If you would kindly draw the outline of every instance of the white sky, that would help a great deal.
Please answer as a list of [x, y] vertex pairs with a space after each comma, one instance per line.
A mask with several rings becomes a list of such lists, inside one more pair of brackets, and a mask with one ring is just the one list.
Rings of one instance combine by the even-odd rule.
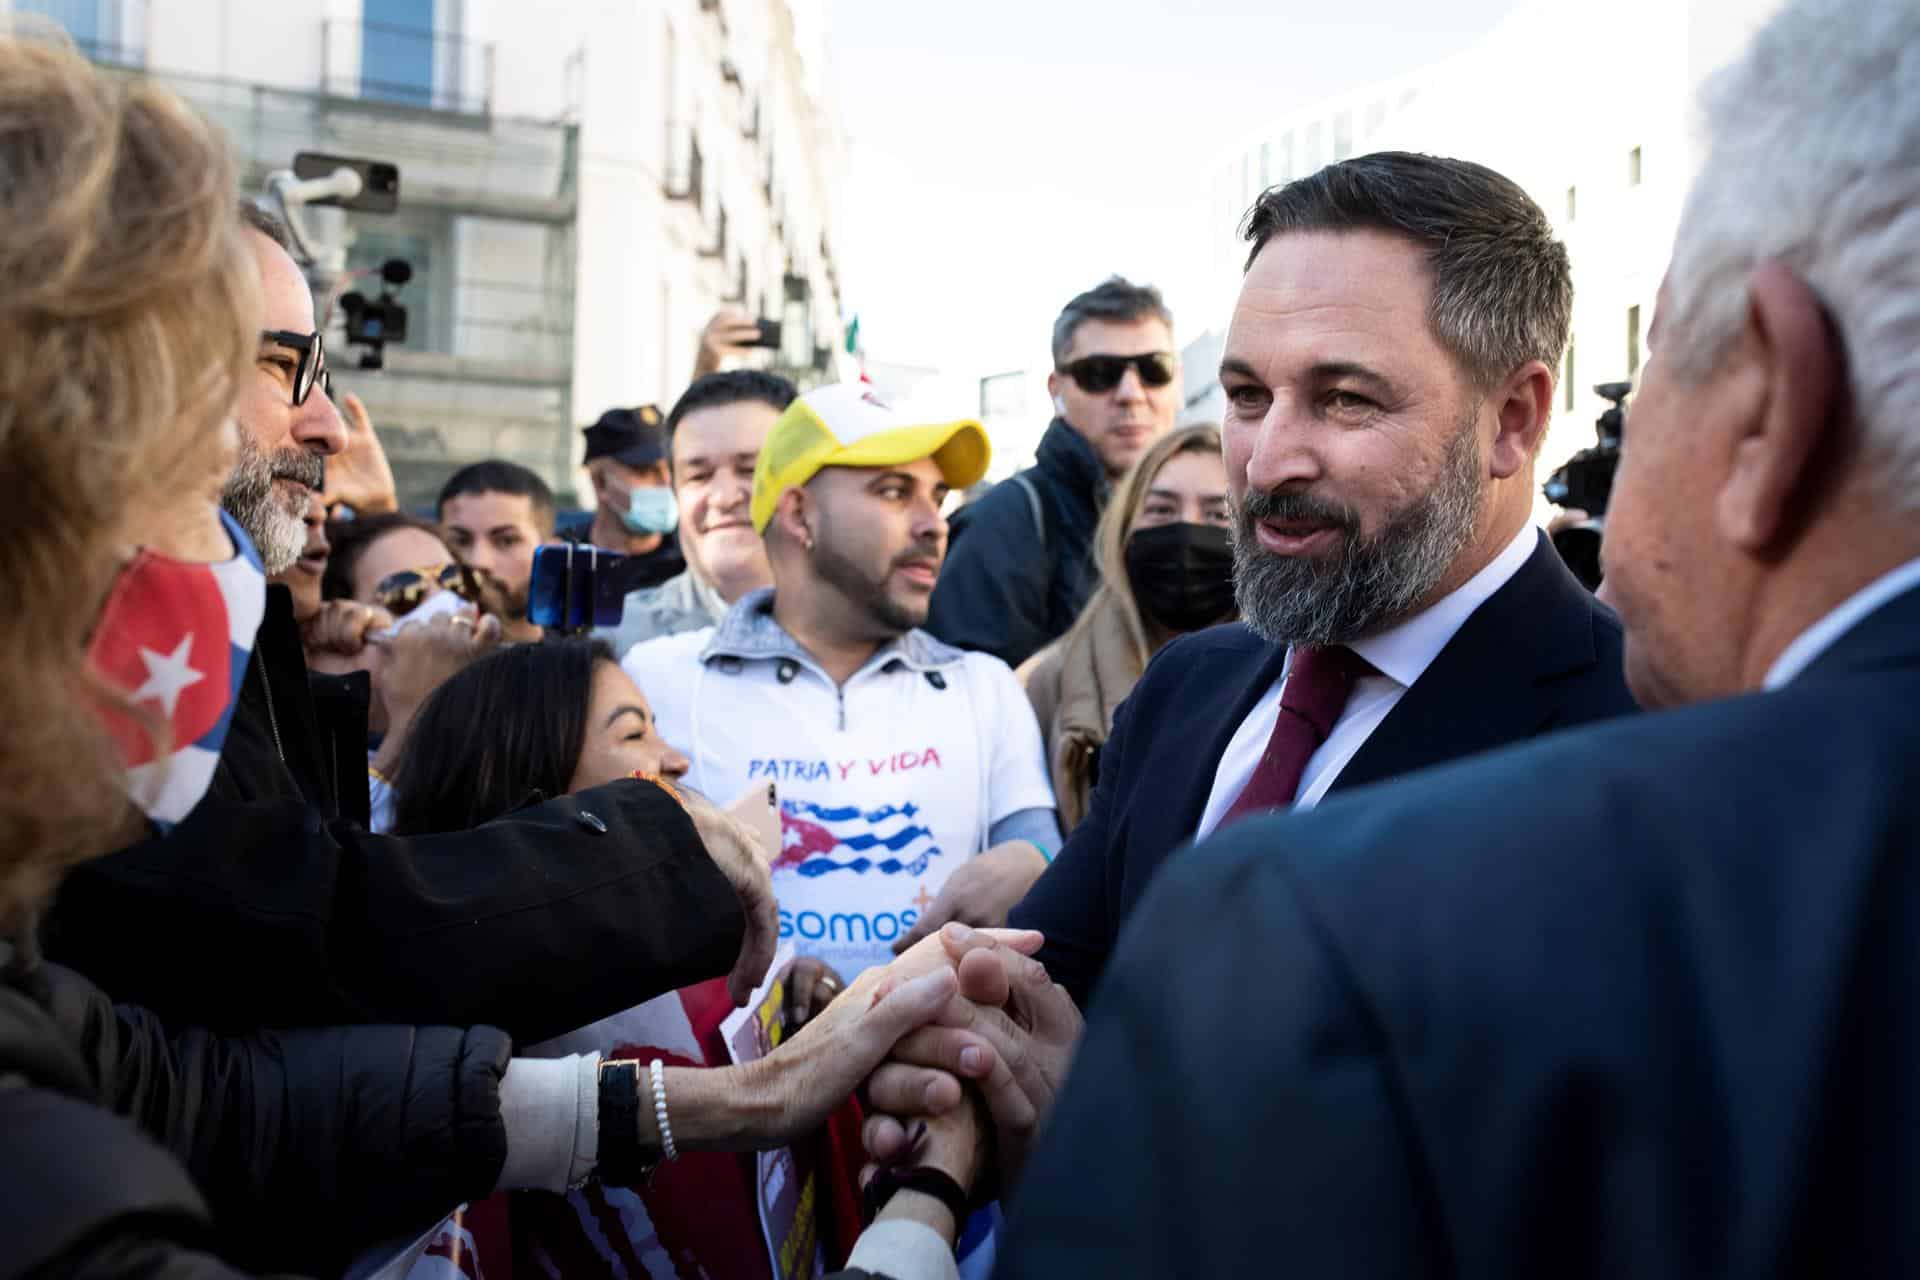
[[1070, 296], [1116, 271], [1166, 288], [1183, 342], [1227, 319], [1182, 312], [1179, 280], [1193, 278], [1204, 258], [1191, 228], [1203, 224], [1211, 166], [1264, 123], [1324, 98], [1412, 71], [1465, 48], [1517, 5], [1517, 0], [1319, 0], [1201, 0], [1179, 5], [1143, 0], [975, 0], [962, 6], [918, 0], [831, 0], [831, 74], [853, 161], [835, 234], [847, 309], [861, 319], [863, 342], [873, 360], [927, 366], [967, 377], [1009, 369], [1046, 367], [1051, 321]]

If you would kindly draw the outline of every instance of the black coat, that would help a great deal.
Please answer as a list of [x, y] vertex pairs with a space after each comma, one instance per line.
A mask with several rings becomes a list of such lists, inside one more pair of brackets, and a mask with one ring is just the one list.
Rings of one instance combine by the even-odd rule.
[[1020, 474], [1039, 497], [1043, 528], [1036, 529], [1033, 500], [1017, 480], [1000, 483], [957, 513], [952, 541], [933, 595], [926, 630], [955, 647], [991, 653], [1015, 667], [1070, 630], [1098, 583], [1092, 541], [1112, 486], [1099, 457], [1087, 440], [1061, 419], [1055, 419], [1041, 439], [1034, 467]]
[[272, 799], [304, 800], [327, 819], [346, 818], [368, 825], [367, 757], [369, 681], [364, 672], [332, 677], [308, 672], [288, 588], [269, 586], [266, 609], [209, 794], [213, 798], [241, 803]]
[[[1167, 857], [1191, 839], [1205, 811], [1220, 759], [1236, 730], [1281, 673], [1286, 653], [1237, 623], [1178, 638], [1157, 655], [1118, 713], [1102, 757], [1088, 815], [1009, 919], [1012, 925], [1046, 932], [1041, 961], [1084, 1007], [1126, 920]], [[1547, 539], [1541, 535], [1532, 554], [1513, 577], [1476, 610], [1341, 771], [1328, 795], [1516, 742], [1554, 730], [1635, 711], [1624, 681], [1619, 621], [1571, 576]]]
[[1920, 625], [1920, 589], [1876, 610], [1783, 689], [1599, 726], [1236, 827], [1172, 861], [1139, 908], [1095, 1001], [1075, 1068], [1015, 1202], [998, 1277], [1288, 1274], [1363, 1277], [1883, 1277], [1920, 1275]]
[[659, 994], [727, 973], [738, 953], [745, 922], [737, 900], [676, 801], [652, 784], [623, 781], [527, 809], [469, 832], [413, 839], [373, 836], [339, 810], [366, 807], [364, 726], [335, 792], [337, 743], [353, 732], [349, 698], [332, 705], [310, 699], [284, 588], [273, 588], [254, 662], [271, 676], [237, 706], [213, 792], [167, 835], [87, 864], [69, 875], [42, 930], [48, 956], [86, 974], [117, 1000], [140, 1004], [170, 1022], [226, 1030], [364, 1022], [499, 1026], [529, 1044], [570, 1031]]
[[112, 1006], [104, 994], [68, 970], [47, 966], [0, 980], [0, 1124], [7, 1150], [0, 1201], [0, 1275], [220, 1275], [228, 1266], [335, 1274], [358, 1252], [411, 1230], [421, 1230], [458, 1203], [491, 1192], [506, 1156], [498, 1089], [511, 1051], [505, 1035], [489, 1029], [370, 1027], [264, 1033], [229, 1039], [198, 1031], [170, 1032], [144, 1010]]

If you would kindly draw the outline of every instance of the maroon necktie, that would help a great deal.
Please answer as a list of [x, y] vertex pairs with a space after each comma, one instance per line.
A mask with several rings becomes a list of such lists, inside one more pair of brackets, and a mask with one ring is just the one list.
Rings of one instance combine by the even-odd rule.
[[1279, 714], [1263, 754], [1242, 792], [1218, 824], [1220, 828], [1251, 814], [1283, 808], [1292, 805], [1308, 760], [1324, 743], [1344, 709], [1356, 678], [1372, 670], [1370, 664], [1346, 647], [1296, 649], [1282, 689]]

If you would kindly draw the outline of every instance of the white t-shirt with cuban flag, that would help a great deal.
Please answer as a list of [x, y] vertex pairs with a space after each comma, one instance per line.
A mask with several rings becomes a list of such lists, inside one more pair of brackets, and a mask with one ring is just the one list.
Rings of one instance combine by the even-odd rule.
[[834, 966], [846, 979], [892, 958], [891, 943], [910, 930], [960, 863], [985, 850], [992, 825], [1020, 811], [1055, 807], [1039, 729], [1030, 705], [1009, 667], [990, 655], [960, 652], [918, 631], [883, 649], [840, 689], [765, 615], [742, 618], [747, 598], [720, 626], [636, 645], [622, 664], [651, 702], [662, 738], [689, 756], [688, 784], [723, 806], [767, 782], [778, 783], [784, 844], [772, 867], [782, 939]]

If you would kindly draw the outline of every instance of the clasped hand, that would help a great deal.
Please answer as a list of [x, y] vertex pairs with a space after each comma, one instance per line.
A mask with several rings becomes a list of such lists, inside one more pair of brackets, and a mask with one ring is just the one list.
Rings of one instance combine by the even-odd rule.
[[886, 1062], [867, 1081], [871, 1111], [863, 1137], [874, 1164], [923, 1163], [930, 1140], [950, 1139], [951, 1129], [968, 1127], [975, 1107], [961, 1105], [971, 1098], [983, 1103], [992, 1123], [991, 1145], [1001, 1190], [1012, 1189], [1067, 1073], [1083, 1024], [1079, 1009], [1033, 957], [1042, 937], [1030, 931], [982, 930], [950, 923], [929, 941], [941, 949], [920, 958], [953, 965], [957, 990], [933, 1020], [900, 1039]]

